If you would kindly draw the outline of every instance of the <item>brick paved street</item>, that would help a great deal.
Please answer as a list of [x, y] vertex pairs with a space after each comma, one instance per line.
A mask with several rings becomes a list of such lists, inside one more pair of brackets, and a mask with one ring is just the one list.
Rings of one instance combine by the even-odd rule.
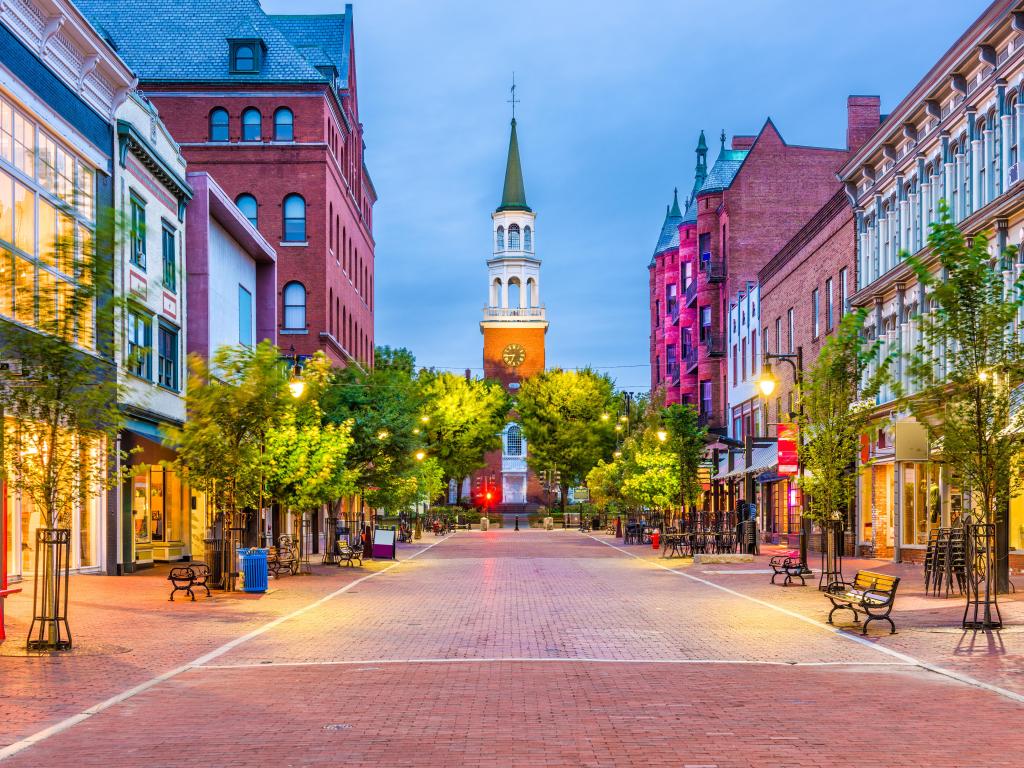
[[[874, 628], [867, 643], [821, 626], [826, 602], [814, 588], [767, 588], [763, 563], [696, 567], [687, 560], [661, 561], [650, 548], [622, 547], [616, 539], [574, 532], [506, 531], [464, 532], [402, 551], [398, 566], [374, 564], [362, 570], [317, 569], [315, 575], [273, 581], [270, 595], [169, 604], [157, 574], [118, 579], [79, 576], [73, 616], [81, 651], [65, 659], [1, 656], [0, 744], [16, 742], [171, 670], [180, 671], [28, 746], [5, 762], [12, 766], [206, 765], [657, 766], [944, 766], [1019, 765], [1024, 738], [1013, 724], [1024, 711], [1011, 692], [1021, 690], [1022, 602], [1006, 602], [1004, 614], [1011, 625], [990, 649], [987, 635], [966, 641], [956, 627], [962, 603], [917, 597], [908, 572], [908, 595], [896, 605], [897, 636]], [[22, 637], [25, 600], [10, 602], [12, 636]], [[229, 647], [224, 645], [307, 606], [305, 611]], [[849, 738], [863, 722], [870, 745], [864, 749]], [[926, 668], [922, 664], [970, 676], [973, 685]]]

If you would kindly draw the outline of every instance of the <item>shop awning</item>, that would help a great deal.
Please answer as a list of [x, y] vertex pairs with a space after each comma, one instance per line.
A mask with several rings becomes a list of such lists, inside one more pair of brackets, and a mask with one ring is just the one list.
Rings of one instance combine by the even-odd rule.
[[124, 423], [124, 428], [128, 431], [132, 432], [139, 436], [162, 445], [164, 441], [164, 434], [158, 425], [152, 422], [132, 417], [127, 417]]
[[[777, 466], [777, 446], [774, 444], [766, 446], [758, 446], [753, 449], [750, 467], [745, 466], [743, 454], [737, 454], [734, 469], [717, 475], [714, 479], [725, 479], [744, 475], [750, 473], [763, 473], [770, 470], [774, 470]], [[727, 459], [720, 462], [720, 473], [722, 468], [728, 466]]]

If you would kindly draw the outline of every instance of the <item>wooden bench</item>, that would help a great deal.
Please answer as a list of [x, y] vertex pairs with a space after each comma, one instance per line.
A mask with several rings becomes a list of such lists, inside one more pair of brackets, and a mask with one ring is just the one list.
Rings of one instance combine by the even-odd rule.
[[204, 589], [207, 596], [211, 596], [207, 583], [210, 573], [210, 567], [205, 563], [197, 561], [182, 565], [172, 566], [167, 579], [172, 583], [172, 589], [169, 600], [174, 602], [174, 596], [177, 591], [183, 591], [190, 596], [192, 601], [196, 601], [193, 587], [200, 587]]
[[773, 556], [770, 560], [769, 564], [773, 571], [771, 583], [775, 584], [777, 575], [786, 575], [782, 586], [790, 586], [794, 577], [800, 578], [802, 587], [806, 585], [804, 577], [804, 570], [800, 561], [800, 556], [798, 551], [792, 550]]
[[891, 628], [891, 634], [896, 632], [895, 626], [890, 616], [900, 579], [897, 577], [863, 570], [856, 573], [852, 582], [838, 581], [830, 583], [825, 594], [833, 605], [828, 617], [828, 623], [832, 624], [833, 614], [839, 609], [851, 610], [854, 614], [854, 622], [859, 624], [859, 614], [863, 613], [866, 617], [862, 627], [862, 634], [866, 635], [868, 626], [872, 620], [886, 620]]
[[360, 567], [363, 565], [362, 557], [363, 553], [363, 548], [361, 544], [354, 546], [344, 539], [340, 539], [337, 544], [337, 548], [339, 559], [339, 566], [344, 565], [354, 566], [354, 560], [358, 560]]
[[292, 575], [298, 574], [300, 564], [297, 546], [290, 536], [280, 536], [278, 546], [268, 547], [268, 571], [274, 574], [275, 579], [279, 577], [281, 572], [286, 572]]

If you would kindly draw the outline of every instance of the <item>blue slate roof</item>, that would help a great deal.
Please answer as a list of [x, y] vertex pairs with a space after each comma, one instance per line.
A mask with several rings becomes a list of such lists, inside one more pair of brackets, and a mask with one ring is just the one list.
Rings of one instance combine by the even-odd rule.
[[696, 224], [697, 220], [697, 210], [696, 189], [689, 199], [682, 217], [681, 223], [686, 224]]
[[698, 193], [716, 192], [728, 189], [748, 154], [750, 150], [742, 150], [722, 149]]
[[658, 242], [654, 252], [655, 256], [671, 248], [678, 247], [680, 243], [679, 236], [678, 227], [682, 221], [682, 216], [678, 202], [678, 193], [675, 192], [673, 204], [666, 212], [666, 217], [662, 227]]
[[[316, 69], [316, 64], [335, 64], [343, 85], [347, 80], [350, 20], [347, 25], [345, 15], [276, 17], [265, 14], [257, 0], [76, 0], [76, 4], [100, 34], [109, 40], [141, 81], [184, 82], [323, 82], [327, 77]], [[266, 51], [259, 73], [235, 74], [230, 72], [228, 39], [262, 38]]]

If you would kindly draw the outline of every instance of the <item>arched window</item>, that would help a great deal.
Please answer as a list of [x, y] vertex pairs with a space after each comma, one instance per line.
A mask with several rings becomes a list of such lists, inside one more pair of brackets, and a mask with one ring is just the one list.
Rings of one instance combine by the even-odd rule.
[[256, 199], [252, 194], [244, 193], [237, 197], [235, 203], [246, 219], [247, 218], [254, 228], [258, 228], [258, 205]]
[[1008, 173], [1014, 173], [1017, 175], [1009, 182], [1012, 183], [1019, 179], [1019, 170], [1013, 170], [1018, 160], [1017, 123], [1016, 107], [1017, 103], [1017, 93], [1011, 93], [1007, 100], [1007, 112], [1008, 118], [1006, 122], [1007, 135], [1004, 137], [1008, 144]]
[[511, 224], [508, 229], [508, 246], [510, 250], [520, 250], [520, 227], [516, 224]]
[[292, 111], [284, 106], [275, 111], [274, 116], [274, 141], [294, 141], [294, 120]]
[[285, 285], [283, 292], [284, 314], [284, 329], [306, 330], [306, 290], [301, 282], [291, 282]]
[[505, 455], [512, 457], [518, 457], [523, 455], [523, 438], [521, 428], [516, 424], [510, 424], [507, 428], [505, 442]]
[[255, 108], [248, 108], [242, 112], [242, 141], [259, 141], [261, 138], [261, 114], [259, 110]]
[[980, 158], [979, 179], [979, 189], [977, 193], [982, 205], [987, 202], [987, 176], [986, 172], [987, 144], [985, 135], [986, 129], [986, 123], [984, 119], [980, 119], [977, 124], [977, 137], [979, 141]]
[[209, 117], [209, 140], [223, 142], [229, 141], [229, 116], [226, 109], [218, 107], [211, 111]]
[[239, 45], [234, 51], [234, 70], [238, 72], [251, 72], [255, 70], [255, 49], [250, 45]]
[[286, 197], [283, 204], [284, 224], [283, 239], [288, 242], [304, 242], [306, 238], [306, 208], [304, 199], [299, 194], [293, 194]]
[[491, 295], [491, 307], [500, 307], [502, 300], [502, 282], [500, 278], [497, 278], [493, 281]]
[[527, 279], [526, 287], [525, 306], [528, 308], [532, 308], [536, 306], [536, 281], [532, 278]]
[[530, 226], [526, 226], [524, 229], [524, 250], [528, 251], [532, 251], [532, 230]]
[[499, 226], [497, 230], [496, 237], [496, 245], [498, 250], [504, 249], [505, 245], [505, 231], [503, 226]]
[[519, 278], [511, 278], [508, 283], [508, 307], [512, 309], [517, 309], [521, 307], [521, 286]]

